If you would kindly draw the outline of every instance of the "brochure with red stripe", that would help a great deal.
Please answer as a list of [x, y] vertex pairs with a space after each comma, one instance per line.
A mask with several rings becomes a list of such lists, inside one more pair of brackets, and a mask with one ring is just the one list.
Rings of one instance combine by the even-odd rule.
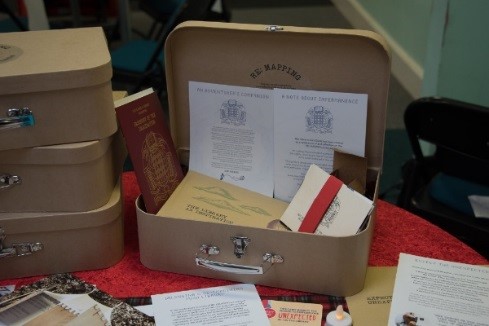
[[316, 165], [312, 164], [309, 169], [302, 184], [281, 218], [282, 222], [293, 231], [312, 233], [331, 236], [350, 236], [356, 234], [360, 230], [363, 223], [370, 214], [373, 208], [373, 201], [345, 185], [342, 181], [324, 171]]

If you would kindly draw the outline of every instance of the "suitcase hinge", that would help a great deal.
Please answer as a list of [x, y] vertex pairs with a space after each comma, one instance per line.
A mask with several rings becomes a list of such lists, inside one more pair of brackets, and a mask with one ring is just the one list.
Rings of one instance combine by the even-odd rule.
[[0, 118], [0, 130], [14, 128], [33, 126], [35, 122], [34, 117], [31, 110], [28, 108], [16, 109], [18, 108], [12, 108], [7, 110], [7, 118]]
[[32, 254], [39, 251], [43, 249], [43, 243], [16, 243], [12, 244], [12, 247], [4, 248], [4, 241], [6, 237], [4, 230], [0, 226], [0, 259], [5, 258], [25, 256]]
[[271, 32], [282, 31], [285, 29], [281, 26], [275, 25], [270, 25], [266, 27], [266, 30]]
[[0, 174], [0, 190], [10, 188], [21, 183], [21, 178], [18, 176], [13, 175], [9, 174]]

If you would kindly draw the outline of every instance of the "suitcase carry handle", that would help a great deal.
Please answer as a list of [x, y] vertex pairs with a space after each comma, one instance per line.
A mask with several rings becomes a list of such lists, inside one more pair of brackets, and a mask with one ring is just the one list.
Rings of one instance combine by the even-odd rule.
[[[242, 274], [261, 275], [265, 273], [273, 264], [279, 263], [283, 263], [284, 259], [280, 255], [271, 253], [265, 253], [262, 258], [263, 262], [262, 265], [257, 266], [236, 264], [216, 261], [207, 259], [210, 256], [219, 254], [220, 250], [218, 247], [209, 245], [202, 245], [196, 255], [195, 260], [197, 266], [206, 268], [217, 271], [235, 274]], [[207, 254], [207, 257], [200, 257], [201, 253]], [[264, 270], [264, 265], [268, 265], [268, 269]]]
[[262, 266], [241, 265], [221, 262], [214, 261], [198, 257], [195, 258], [197, 266], [206, 268], [217, 271], [230, 273], [235, 274], [247, 274], [260, 275], [264, 273]]
[[0, 130], [32, 126], [36, 123], [35, 122], [34, 117], [30, 109], [26, 108], [18, 109], [12, 108], [7, 110], [7, 118], [0, 118]]

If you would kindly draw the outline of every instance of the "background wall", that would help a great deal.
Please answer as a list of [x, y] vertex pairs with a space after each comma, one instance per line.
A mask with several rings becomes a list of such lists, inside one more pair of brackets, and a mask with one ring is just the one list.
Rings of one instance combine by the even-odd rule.
[[[428, 41], [426, 63], [424, 68], [425, 76], [422, 89], [423, 93], [449, 97], [489, 107], [489, 1], [485, 0], [434, 0], [435, 4], [430, 29], [431, 33]], [[438, 65], [427, 58], [439, 58]]]
[[374, 30], [385, 36], [391, 46], [393, 57], [392, 67], [393, 73], [413, 97], [433, 95], [450, 97], [478, 104], [489, 106], [489, 1], [484, 0], [352, 0], [332, 0], [354, 27]]

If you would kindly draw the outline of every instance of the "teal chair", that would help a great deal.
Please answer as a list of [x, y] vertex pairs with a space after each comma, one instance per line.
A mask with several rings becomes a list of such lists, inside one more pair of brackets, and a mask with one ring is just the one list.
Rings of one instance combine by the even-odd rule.
[[6, 4], [4, 0], [0, 0], [0, 12], [4, 13], [8, 16], [4, 19], [0, 20], [0, 32], [7, 32], [28, 31], [28, 22], [27, 17], [20, 17], [14, 13], [14, 11]]
[[175, 8], [179, 8], [180, 0], [138, 0], [138, 8], [148, 16], [152, 21], [149, 30], [145, 31], [134, 27], [131, 31], [142, 38], [149, 39], [158, 39], [164, 32], [167, 22], [171, 19], [172, 13], [174, 13]]
[[157, 36], [153, 38], [132, 39], [123, 43], [111, 51], [111, 57], [113, 70], [114, 74], [113, 81], [118, 83], [131, 85], [127, 91], [131, 94], [140, 90], [144, 87], [151, 86], [158, 92], [161, 92], [165, 86], [163, 49], [166, 38], [173, 28], [182, 20], [182, 16], [187, 8], [188, 0], [172, 0], [167, 3], [165, 10], [172, 10], [167, 19], [163, 22], [163, 26]]

